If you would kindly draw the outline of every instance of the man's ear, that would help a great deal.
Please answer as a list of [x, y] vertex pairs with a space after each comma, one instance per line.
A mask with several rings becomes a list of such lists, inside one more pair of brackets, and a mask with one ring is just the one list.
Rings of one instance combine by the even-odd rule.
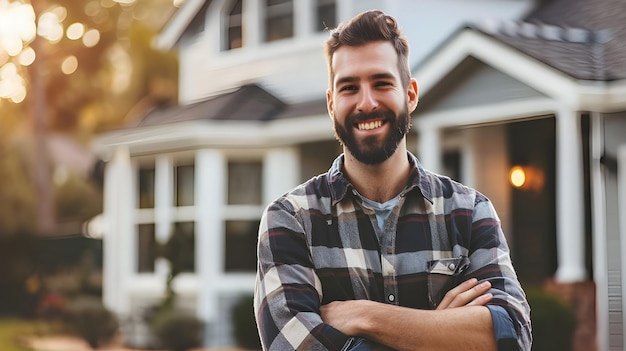
[[326, 94], [327, 106], [327, 110], [330, 118], [333, 119], [334, 113], [334, 106], [333, 95], [330, 89], [327, 89]]
[[417, 82], [415, 78], [411, 78], [409, 82], [409, 85], [407, 91], [407, 106], [409, 113], [412, 113], [416, 108], [418, 103], [419, 97], [419, 90]]

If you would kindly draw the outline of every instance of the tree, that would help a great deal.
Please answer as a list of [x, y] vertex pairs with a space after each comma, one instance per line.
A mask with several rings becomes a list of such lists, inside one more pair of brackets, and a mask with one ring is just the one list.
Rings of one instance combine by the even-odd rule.
[[[0, 158], [0, 183], [18, 185], [10, 190], [0, 190], [0, 197], [9, 196], [29, 208], [25, 215], [33, 215], [29, 223], [38, 222], [40, 231], [50, 231], [57, 219], [52, 178], [54, 164], [50, 161], [46, 144], [48, 132], [63, 133], [85, 145], [89, 143], [94, 133], [119, 126], [142, 109], [137, 107], [153, 104], [174, 102], [176, 95], [176, 56], [152, 50], [149, 44], [156, 33], [173, 9], [171, 0], [23, 0], [0, 0], [0, 137], [0, 150], [21, 157], [19, 161]], [[11, 217], [11, 209], [4, 205], [0, 209], [0, 218]], [[0, 222], [0, 232], [14, 232], [17, 226], [6, 227]], [[26, 201], [35, 195], [36, 201]]]

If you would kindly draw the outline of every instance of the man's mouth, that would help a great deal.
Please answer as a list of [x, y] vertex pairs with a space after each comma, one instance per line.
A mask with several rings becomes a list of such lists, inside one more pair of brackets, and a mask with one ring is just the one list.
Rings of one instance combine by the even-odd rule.
[[360, 130], [370, 130], [374, 129], [379, 128], [384, 124], [383, 120], [375, 120], [373, 121], [369, 121], [361, 122], [357, 123], [357, 128]]

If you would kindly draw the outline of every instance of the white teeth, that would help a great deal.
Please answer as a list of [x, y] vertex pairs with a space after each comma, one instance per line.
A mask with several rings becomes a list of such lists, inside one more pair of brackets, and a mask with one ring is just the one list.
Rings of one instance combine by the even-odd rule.
[[358, 129], [361, 130], [369, 130], [381, 127], [383, 123], [381, 120], [376, 120], [378, 121], [366, 122], [358, 123]]

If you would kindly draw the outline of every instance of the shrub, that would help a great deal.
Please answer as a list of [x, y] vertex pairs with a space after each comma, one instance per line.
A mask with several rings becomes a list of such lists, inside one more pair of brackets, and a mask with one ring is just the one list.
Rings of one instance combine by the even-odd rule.
[[202, 321], [196, 317], [176, 310], [169, 310], [167, 311], [162, 311], [153, 317], [151, 325], [154, 334], [157, 338], [161, 346], [171, 351], [186, 351], [190, 349], [202, 346], [203, 334], [203, 329], [204, 325]]
[[533, 332], [533, 351], [556, 350], [562, 350], [564, 351], [573, 349], [573, 336], [576, 325], [576, 319], [574, 311], [572, 307], [564, 303], [561, 299], [554, 295], [547, 292], [538, 290], [534, 291], [528, 291], [527, 298], [531, 308], [531, 316]]
[[109, 310], [98, 300], [91, 298], [83, 298], [75, 301], [69, 306], [66, 312], [66, 320], [69, 328], [88, 343], [94, 349], [111, 340], [116, 334], [119, 328], [119, 324], [115, 315]]
[[253, 308], [253, 296], [249, 295], [241, 298], [234, 306], [232, 310], [232, 314], [234, 329], [235, 340], [239, 346], [249, 349], [261, 349], [261, 345], [257, 329]]

